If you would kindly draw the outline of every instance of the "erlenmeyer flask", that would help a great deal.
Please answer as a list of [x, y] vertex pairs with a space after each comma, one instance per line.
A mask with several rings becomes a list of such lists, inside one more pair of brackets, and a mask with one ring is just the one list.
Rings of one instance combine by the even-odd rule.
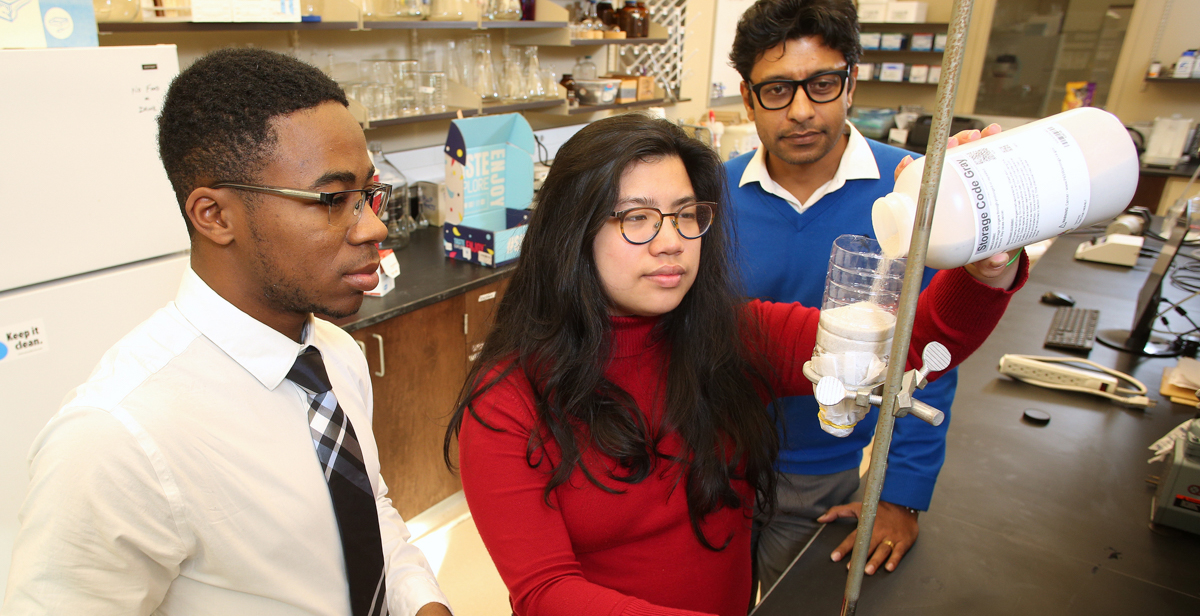
[[473, 36], [474, 54], [474, 62], [473, 71], [475, 92], [485, 101], [493, 101], [500, 98], [500, 94], [490, 44], [490, 36], [486, 34], [477, 34]]
[[504, 67], [501, 94], [504, 101], [509, 103], [523, 101], [528, 99], [528, 91], [525, 85], [525, 76], [521, 61], [521, 53], [519, 47], [504, 45], [502, 49], [504, 60]]
[[537, 46], [528, 46], [524, 48], [525, 61], [524, 65], [525, 75], [525, 85], [530, 99], [541, 99], [546, 97], [546, 91], [541, 72]]

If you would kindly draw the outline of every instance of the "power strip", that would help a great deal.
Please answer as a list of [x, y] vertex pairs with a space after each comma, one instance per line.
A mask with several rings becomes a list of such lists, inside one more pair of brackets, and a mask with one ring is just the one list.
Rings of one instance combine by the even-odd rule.
[[1058, 385], [1112, 393], [1118, 389], [1118, 378], [1099, 372], [1075, 368], [1061, 363], [1045, 362], [1018, 355], [1004, 355], [1001, 359], [998, 368], [1001, 374], [1016, 378], [1042, 382], [1054, 385]]

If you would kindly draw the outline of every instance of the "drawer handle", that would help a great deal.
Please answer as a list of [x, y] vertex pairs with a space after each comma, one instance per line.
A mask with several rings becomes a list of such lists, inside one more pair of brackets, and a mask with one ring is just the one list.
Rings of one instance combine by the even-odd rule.
[[385, 375], [384, 345], [384, 340], [382, 336], [378, 334], [371, 334], [371, 336], [377, 340], [379, 352], [379, 361], [380, 365], [378, 371], [374, 372], [375, 376], [382, 377]]
[[366, 346], [365, 342], [359, 340], [354, 341], [357, 343], [360, 348], [361, 351], [365, 358], [367, 354]]

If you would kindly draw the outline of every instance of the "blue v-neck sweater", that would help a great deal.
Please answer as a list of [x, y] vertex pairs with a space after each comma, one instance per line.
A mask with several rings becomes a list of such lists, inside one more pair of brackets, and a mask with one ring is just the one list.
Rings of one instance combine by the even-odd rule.
[[[842, 188], [826, 195], [800, 215], [786, 201], [763, 190], [757, 181], [738, 187], [742, 175], [754, 152], [750, 152], [725, 163], [734, 224], [738, 240], [738, 255], [748, 295], [755, 298], [820, 307], [833, 240], [841, 234], [856, 234], [874, 237], [870, 213], [875, 200], [893, 190], [892, 172], [907, 151], [867, 139], [880, 171], [881, 179], [849, 179]], [[936, 428], [910, 415], [896, 420], [882, 500], [921, 510], [928, 508], [938, 474], [945, 458], [945, 440], [957, 378], [955, 369], [920, 391], [916, 397], [946, 413], [946, 420]], [[782, 398], [785, 431], [778, 466], [784, 473], [812, 475], [831, 474], [859, 467], [863, 450], [874, 434], [878, 410], [874, 408], [847, 438], [837, 438], [821, 430], [817, 417], [818, 408], [813, 396]], [[923, 286], [928, 284], [934, 270], [927, 269]]]

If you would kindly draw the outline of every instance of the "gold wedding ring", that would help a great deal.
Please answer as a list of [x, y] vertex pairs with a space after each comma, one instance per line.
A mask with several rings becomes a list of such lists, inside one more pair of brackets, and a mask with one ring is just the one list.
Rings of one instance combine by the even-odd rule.
[[895, 548], [894, 547], [894, 542], [890, 540], [885, 540], [884, 539], [883, 544], [887, 545], [889, 549]]

